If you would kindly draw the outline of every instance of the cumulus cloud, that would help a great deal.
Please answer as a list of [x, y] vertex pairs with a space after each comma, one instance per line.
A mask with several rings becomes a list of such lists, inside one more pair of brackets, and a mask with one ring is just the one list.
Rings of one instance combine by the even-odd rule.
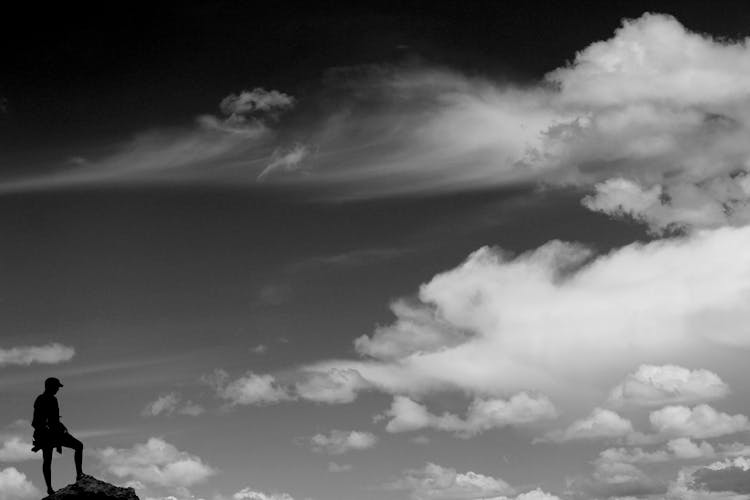
[[745, 415], [732, 415], [718, 411], [707, 405], [703, 404], [691, 408], [683, 406], [669, 406], [655, 411], [650, 414], [649, 419], [652, 426], [660, 435], [698, 438], [701, 439], [722, 436], [750, 430], [750, 423]]
[[257, 374], [250, 372], [234, 380], [229, 380], [229, 374], [223, 370], [216, 370], [213, 374], [204, 377], [204, 381], [213, 387], [219, 397], [228, 401], [232, 406], [241, 405], [266, 405], [279, 403], [293, 398], [284, 387], [278, 384], [274, 376], [267, 374]]
[[200, 405], [191, 401], [183, 402], [181, 396], [174, 392], [156, 397], [158, 398], [147, 404], [141, 412], [141, 416], [148, 416], [152, 417], [162, 415], [168, 416], [175, 414], [180, 414], [192, 416], [198, 416], [205, 412], [205, 409]]
[[405, 432], [431, 428], [455, 433], [462, 437], [470, 437], [491, 429], [529, 424], [542, 420], [557, 418], [557, 410], [545, 395], [531, 395], [522, 391], [508, 399], [485, 399], [477, 398], [472, 401], [464, 418], [448, 412], [438, 415], [431, 414], [426, 406], [418, 403], [404, 396], [395, 396], [390, 409], [383, 415], [390, 418], [386, 426], [387, 431], [393, 433]]
[[665, 448], [649, 452], [639, 447], [631, 448], [608, 448], [600, 453], [597, 462], [614, 462], [634, 464], [649, 464], [660, 463], [678, 460], [709, 459], [716, 456], [716, 452], [713, 446], [705, 440], [697, 443], [688, 438], [682, 437], [668, 441]]
[[507, 483], [501, 479], [470, 471], [465, 473], [459, 473], [454, 468], [445, 467], [432, 463], [427, 463], [423, 469], [412, 469], [404, 471], [399, 479], [386, 485], [387, 489], [407, 491], [413, 500], [560, 500], [557, 496], [544, 492], [539, 488], [516, 495], [514, 489]]
[[371, 336], [364, 335], [356, 339], [355, 348], [359, 354], [385, 360], [401, 358], [407, 355], [435, 351], [455, 346], [465, 342], [470, 338], [468, 332], [457, 330], [455, 326], [439, 316], [437, 312], [421, 304], [411, 304], [402, 299], [391, 303], [391, 310], [398, 320], [392, 325], [378, 327]]
[[41, 492], [27, 479], [26, 475], [19, 471], [13, 467], [0, 469], [0, 500], [19, 500], [37, 498], [41, 497]]
[[[626, 372], [646, 359], [668, 361], [676, 355], [704, 353], [706, 339], [716, 345], [747, 346], [744, 322], [750, 315], [750, 254], [744, 250], [750, 246], [750, 228], [725, 228], [694, 233], [686, 237], [631, 244], [597, 257], [580, 245], [553, 241], [514, 258], [493, 248], [483, 248], [470, 255], [459, 267], [438, 274], [419, 288], [417, 300], [441, 321], [430, 337], [418, 332], [416, 338], [442, 339], [443, 345], [431, 340], [430, 347], [416, 350], [406, 329], [402, 339], [383, 343], [389, 347], [374, 359], [322, 361], [306, 367], [313, 370], [354, 369], [376, 389], [395, 394], [427, 394], [440, 390], [456, 390], [479, 395], [535, 390], [554, 396], [569, 396], [572, 387], [595, 387], [601, 376], [618, 371]], [[451, 331], [469, 332], [460, 343], [444, 333], [449, 325]], [[378, 331], [369, 339], [377, 344]]]
[[[692, 408], [684, 406], [669, 406], [653, 411], [649, 415], [649, 421], [653, 432], [649, 434], [636, 431], [631, 421], [610, 410], [596, 407], [589, 417], [573, 422], [566, 430], [550, 431], [544, 439], [559, 442], [582, 440], [602, 439], [621, 441], [631, 445], [652, 444], [669, 441], [668, 448], [679, 458], [690, 458], [690, 455], [701, 455], [713, 450], [708, 444], [698, 448], [688, 439], [677, 439], [684, 438], [705, 439], [728, 435], [750, 430], [750, 423], [745, 415], [730, 415], [716, 410], [705, 403]], [[649, 460], [649, 455], [641, 455], [645, 462]], [[650, 456], [655, 462], [659, 454]]]
[[48, 364], [55, 364], [71, 360], [75, 354], [74, 348], [57, 343], [51, 343], [40, 346], [22, 346], [7, 348], [0, 348], [0, 367], [11, 365], [18, 365], [27, 366], [33, 363]]
[[613, 406], [661, 406], [669, 404], [701, 402], [721, 398], [729, 394], [729, 387], [714, 373], [704, 369], [692, 370], [673, 365], [656, 366], [652, 365], [641, 365], [635, 372], [628, 375], [624, 381], [611, 390], [607, 403]]
[[109, 447], [93, 451], [95, 456], [99, 459], [107, 471], [117, 477], [139, 481], [144, 484], [170, 488], [185, 488], [204, 481], [217, 471], [204, 462], [200, 457], [178, 449], [173, 445], [160, 438], [151, 437], [146, 443], [138, 443], [129, 448], [119, 448]]
[[352, 451], [369, 449], [375, 446], [378, 440], [374, 434], [368, 432], [333, 430], [328, 434], [317, 434], [311, 437], [309, 441], [314, 451], [334, 455], [339, 455]]
[[294, 390], [297, 396], [303, 399], [315, 402], [331, 404], [338, 404], [349, 403], [355, 400], [360, 391], [367, 389], [370, 385], [357, 370], [332, 368], [327, 370], [316, 370], [306, 371], [300, 374], [301, 380], [295, 383]]
[[610, 439], [623, 438], [632, 435], [634, 431], [632, 423], [611, 410], [599, 408], [595, 408], [589, 416], [583, 419], [577, 420], [563, 431], [555, 431], [551, 432], [547, 435], [547, 439], [554, 441], [560, 442], [585, 439]]
[[573, 478], [570, 482], [569, 486], [572, 491], [584, 494], [586, 498], [635, 497], [647, 497], [651, 495], [661, 495], [667, 491], [667, 485], [651, 477], [642, 470], [630, 463], [604, 460], [595, 461], [595, 469], [591, 475]]
[[0, 462], [17, 462], [41, 458], [39, 454], [31, 451], [32, 445], [31, 441], [25, 437], [17, 435], [6, 435], [0, 434]]
[[513, 487], [501, 479], [473, 472], [459, 473], [454, 469], [440, 466], [433, 463], [427, 463], [423, 469], [415, 469], [404, 471], [403, 477], [387, 486], [391, 489], [408, 491], [413, 500], [467, 500], [493, 498], [500, 496], [514, 493]]
[[295, 500], [292, 496], [286, 493], [266, 493], [254, 490], [249, 487], [246, 487], [232, 495], [232, 500]]

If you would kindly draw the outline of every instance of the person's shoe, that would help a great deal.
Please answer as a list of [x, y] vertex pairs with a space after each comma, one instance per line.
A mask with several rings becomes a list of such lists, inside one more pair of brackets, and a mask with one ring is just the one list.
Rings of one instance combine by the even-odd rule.
[[49, 495], [53, 495], [55, 494], [55, 490], [51, 488], [47, 488], [47, 494]]
[[86, 475], [84, 473], [80, 472], [81, 473], [77, 473], [76, 477], [76, 481], [78, 481], [85, 477]]

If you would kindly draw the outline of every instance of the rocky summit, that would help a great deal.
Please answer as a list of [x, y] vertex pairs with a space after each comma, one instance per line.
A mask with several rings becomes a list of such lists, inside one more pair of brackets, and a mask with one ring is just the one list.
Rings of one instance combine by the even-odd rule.
[[44, 500], [139, 500], [133, 488], [128, 488], [118, 487], [85, 474], [83, 477], [76, 482], [67, 486], [44, 498]]

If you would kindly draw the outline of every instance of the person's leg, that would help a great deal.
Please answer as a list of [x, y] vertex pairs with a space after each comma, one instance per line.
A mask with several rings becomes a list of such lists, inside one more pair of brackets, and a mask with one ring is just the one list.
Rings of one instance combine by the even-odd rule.
[[76, 470], [76, 479], [80, 479], [83, 475], [82, 468], [82, 464], [83, 444], [78, 440], [70, 434], [65, 434], [61, 440], [60, 444], [65, 447], [72, 448], [74, 451], [74, 459]]
[[43, 455], [43, 467], [42, 465], [44, 479], [47, 487], [47, 493], [53, 495], [54, 491], [51, 485], [51, 464], [52, 458], [53, 448], [49, 447], [45, 447], [42, 449]]

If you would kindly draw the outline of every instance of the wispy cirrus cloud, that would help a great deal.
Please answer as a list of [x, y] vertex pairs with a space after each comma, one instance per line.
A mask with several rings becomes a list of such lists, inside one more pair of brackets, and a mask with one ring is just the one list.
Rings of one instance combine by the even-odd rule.
[[22, 346], [6, 348], [0, 348], [0, 367], [11, 365], [18, 365], [27, 366], [33, 363], [46, 364], [55, 364], [70, 361], [75, 354], [75, 348], [58, 343], [51, 343], [46, 345], [36, 346]]
[[[308, 187], [323, 198], [365, 198], [484, 189], [518, 184], [575, 185], [591, 192], [584, 204], [592, 210], [642, 220], [656, 233], [675, 229], [747, 224], [749, 218], [747, 173], [750, 168], [750, 148], [744, 139], [750, 122], [748, 47], [745, 41], [720, 40], [691, 31], [670, 15], [648, 14], [624, 22], [611, 37], [582, 48], [568, 65], [553, 69], [536, 84], [521, 86], [463, 74], [443, 67], [373, 65], [329, 70], [322, 90], [300, 101], [282, 91], [257, 88], [226, 96], [221, 102], [219, 116], [202, 115], [194, 127], [141, 134], [111, 154], [51, 175], [5, 181], [0, 190], [8, 191], [94, 182], [120, 182], [141, 179], [254, 184], [257, 178], [265, 185], [290, 185]], [[289, 120], [280, 119], [281, 113], [291, 113]]]

